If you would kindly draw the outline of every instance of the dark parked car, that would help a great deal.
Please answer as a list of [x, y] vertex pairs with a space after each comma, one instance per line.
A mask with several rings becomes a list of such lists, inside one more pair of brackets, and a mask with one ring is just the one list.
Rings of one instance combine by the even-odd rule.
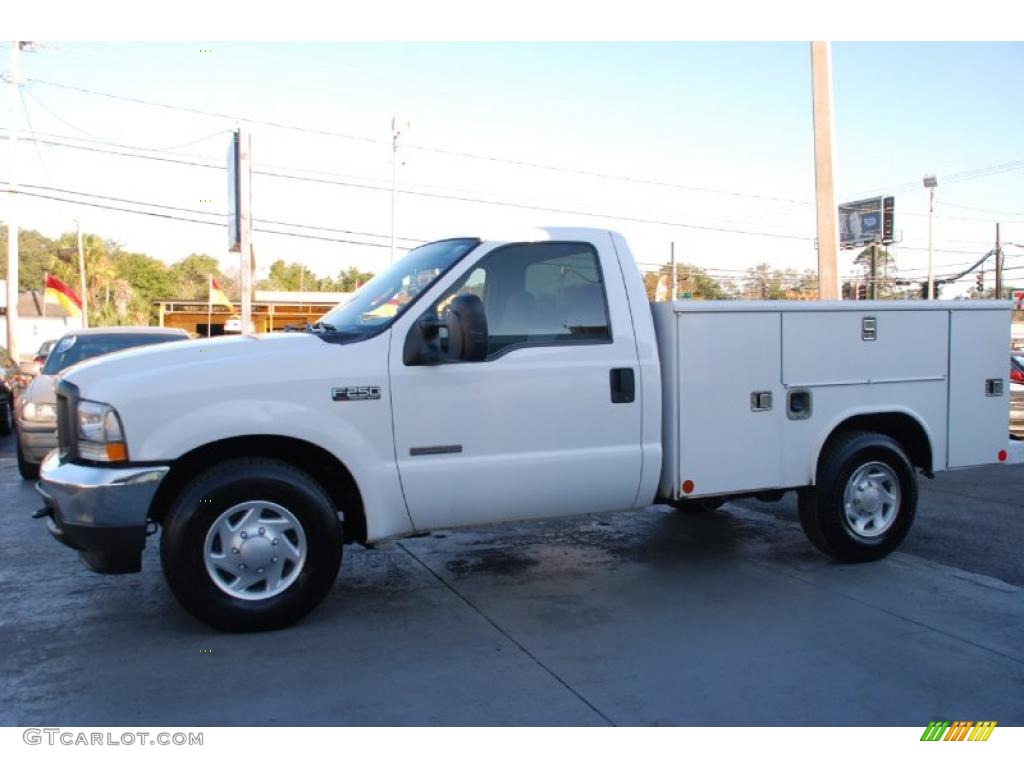
[[14, 409], [15, 401], [27, 382], [29, 377], [21, 371], [18, 365], [8, 354], [4, 347], [0, 347], [0, 435], [10, 435], [14, 428]]
[[23, 478], [32, 479], [38, 477], [40, 464], [47, 454], [57, 446], [56, 428], [56, 397], [54, 389], [57, 376], [64, 370], [72, 365], [101, 355], [119, 351], [132, 347], [164, 342], [186, 340], [190, 337], [184, 330], [158, 327], [107, 327], [72, 331], [61, 338], [50, 351], [40, 373], [32, 379], [17, 402], [15, 413], [18, 432], [17, 454], [19, 470]]
[[1011, 434], [1024, 440], [1024, 350], [1011, 352], [1010, 390], [1010, 420]]

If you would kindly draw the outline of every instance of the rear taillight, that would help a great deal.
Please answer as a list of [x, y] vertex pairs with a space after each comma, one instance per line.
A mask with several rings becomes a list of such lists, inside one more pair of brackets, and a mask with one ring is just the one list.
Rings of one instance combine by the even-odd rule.
[[1012, 368], [1010, 374], [1010, 379], [1012, 382], [1024, 384], [1024, 372], [1021, 371], [1015, 368]]

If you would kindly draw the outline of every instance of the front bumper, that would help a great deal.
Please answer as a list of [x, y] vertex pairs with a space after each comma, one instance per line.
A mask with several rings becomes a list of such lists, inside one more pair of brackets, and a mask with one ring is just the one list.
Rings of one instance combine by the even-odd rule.
[[31, 463], [40, 463], [49, 453], [57, 447], [57, 437], [56, 424], [40, 427], [32, 425], [28, 422], [18, 421], [17, 426], [18, 437], [23, 457]]
[[148, 510], [159, 485], [170, 468], [166, 466], [123, 467], [101, 467], [59, 462], [57, 451], [53, 451], [42, 462], [37, 490], [44, 499], [45, 508], [36, 515], [48, 517], [47, 529], [58, 541], [81, 552], [86, 564], [94, 570], [107, 573], [135, 572], [141, 568], [141, 552], [145, 545]]

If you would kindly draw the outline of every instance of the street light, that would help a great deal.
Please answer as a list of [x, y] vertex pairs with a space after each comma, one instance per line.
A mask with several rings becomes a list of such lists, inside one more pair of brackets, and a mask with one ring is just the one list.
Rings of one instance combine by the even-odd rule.
[[933, 248], [933, 218], [935, 189], [937, 186], [937, 178], [933, 175], [925, 175], [923, 179], [923, 184], [925, 188], [929, 190], [929, 212], [928, 235], [928, 286], [927, 297], [930, 301], [935, 298], [934, 291]]

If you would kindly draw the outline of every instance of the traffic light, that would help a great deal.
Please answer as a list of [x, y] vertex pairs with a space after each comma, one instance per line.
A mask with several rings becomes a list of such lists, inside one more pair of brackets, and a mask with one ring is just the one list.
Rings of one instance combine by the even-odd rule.
[[976, 275], [977, 289], [979, 293], [982, 293], [984, 289], [984, 270], [979, 270]]

